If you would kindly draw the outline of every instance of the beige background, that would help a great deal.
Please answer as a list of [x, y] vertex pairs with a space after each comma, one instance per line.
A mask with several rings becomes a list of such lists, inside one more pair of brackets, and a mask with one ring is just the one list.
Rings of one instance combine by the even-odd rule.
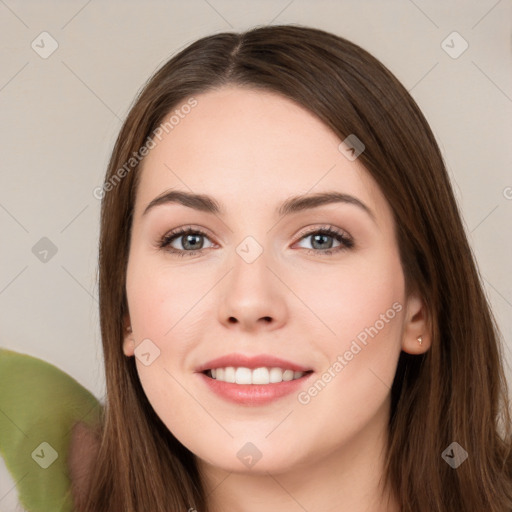
[[[105, 393], [99, 331], [96, 270], [100, 202], [93, 196], [93, 189], [101, 184], [114, 139], [137, 92], [152, 72], [181, 48], [200, 37], [222, 31], [242, 30], [261, 24], [298, 23], [325, 29], [354, 41], [372, 53], [395, 73], [419, 104], [432, 127], [443, 152], [493, 310], [504, 335], [508, 378], [512, 384], [512, 279], [509, 268], [512, 257], [512, 143], [512, 75], [511, 52], [512, 4], [509, 0], [469, 2], [404, 0], [380, 1], [273, 1], [207, 0], [151, 2], [85, 0], [78, 2], [0, 0], [0, 101], [1, 123], [0, 254], [0, 346], [38, 356], [64, 369], [101, 399]], [[45, 236], [57, 247], [57, 253], [42, 263], [31, 249]], [[30, 46], [38, 44], [40, 52], [51, 49], [51, 38], [39, 34], [47, 31], [59, 47], [45, 59]], [[444, 45], [452, 54], [461, 51], [465, 40], [470, 47], [455, 59], [447, 53], [441, 43], [455, 30], [463, 39], [451, 36]]]

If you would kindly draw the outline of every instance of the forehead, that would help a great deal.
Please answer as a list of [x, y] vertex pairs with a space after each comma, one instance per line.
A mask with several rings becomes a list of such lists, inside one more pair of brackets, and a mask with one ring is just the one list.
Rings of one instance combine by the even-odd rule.
[[142, 174], [137, 193], [135, 215], [139, 216], [150, 201], [167, 190], [176, 189], [215, 196], [233, 216], [246, 210], [252, 203], [260, 209], [266, 205], [272, 210], [288, 196], [334, 190], [355, 195], [367, 204], [372, 204], [374, 211], [386, 213], [386, 202], [370, 175], [358, 160], [350, 161], [339, 150], [340, 138], [312, 113], [291, 100], [273, 92], [230, 86], [193, 96], [197, 103], [192, 109], [182, 109], [186, 101], [177, 106], [165, 117], [164, 122], [175, 112], [172, 127], [167, 130], [145, 158], [141, 170]]

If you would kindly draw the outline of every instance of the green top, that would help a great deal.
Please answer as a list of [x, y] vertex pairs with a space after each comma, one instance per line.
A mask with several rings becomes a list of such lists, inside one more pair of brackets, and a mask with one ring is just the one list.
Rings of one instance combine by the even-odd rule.
[[80, 421], [91, 427], [98, 424], [103, 406], [93, 395], [68, 374], [40, 359], [13, 351], [0, 348], [0, 455], [17, 487], [19, 503], [29, 512], [71, 512], [73, 508], [70, 474], [67, 462], [73, 424]]

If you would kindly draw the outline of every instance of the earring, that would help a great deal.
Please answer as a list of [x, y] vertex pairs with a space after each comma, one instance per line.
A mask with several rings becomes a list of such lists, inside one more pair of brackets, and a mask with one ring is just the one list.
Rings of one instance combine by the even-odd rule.
[[126, 330], [129, 332], [132, 332], [132, 330], [131, 326], [128, 326]]
[[419, 336], [417, 339], [417, 340], [421, 346], [423, 339], [422, 341], [422, 336]]

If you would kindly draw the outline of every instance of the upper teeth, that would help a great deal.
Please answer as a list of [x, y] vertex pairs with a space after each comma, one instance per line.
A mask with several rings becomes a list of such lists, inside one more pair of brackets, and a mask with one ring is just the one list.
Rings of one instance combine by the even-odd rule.
[[305, 372], [295, 371], [288, 369], [284, 370], [277, 367], [270, 368], [262, 367], [254, 369], [253, 370], [245, 367], [224, 367], [210, 370], [211, 377], [217, 380], [231, 383], [244, 384], [262, 384], [277, 383], [297, 379], [303, 376]]

